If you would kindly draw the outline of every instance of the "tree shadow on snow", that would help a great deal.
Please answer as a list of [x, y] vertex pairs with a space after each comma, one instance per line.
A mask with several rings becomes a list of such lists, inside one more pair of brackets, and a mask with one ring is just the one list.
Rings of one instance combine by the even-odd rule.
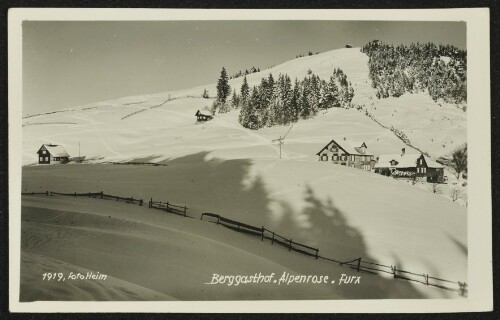
[[[361, 257], [365, 261], [377, 262], [376, 258], [371, 256], [361, 232], [349, 224], [346, 216], [334, 203], [330, 197], [325, 202], [315, 195], [313, 188], [307, 187], [303, 196], [307, 206], [299, 211], [286, 202], [277, 202], [271, 199], [263, 178], [257, 175], [249, 177], [252, 161], [247, 159], [223, 160], [214, 158], [208, 159], [208, 153], [203, 152], [163, 162], [171, 175], [165, 179], [177, 185], [175, 189], [169, 188], [169, 199], [179, 199], [193, 208], [199, 213], [206, 212], [216, 213], [228, 218], [259, 227], [264, 226], [287, 238], [320, 249], [320, 255], [340, 261], [348, 261]], [[367, 274], [371, 279], [372, 289], [360, 294], [360, 298], [421, 298], [425, 297], [413, 287], [419, 284]], [[274, 213], [276, 205], [281, 208], [282, 215], [277, 219]], [[345, 267], [346, 272], [352, 272], [351, 268]]]
[[[307, 187], [304, 193], [304, 199], [307, 205], [299, 213], [286, 203], [281, 203], [283, 211], [282, 219], [274, 225], [279, 232], [293, 232], [292, 238], [296, 241], [319, 248], [320, 256], [342, 262], [347, 262], [361, 257], [363, 261], [379, 263], [376, 258], [370, 255], [364, 238], [361, 232], [349, 224], [346, 216], [339, 208], [335, 206], [331, 197], [324, 201], [317, 197], [312, 188]], [[354, 294], [360, 294], [354, 298], [370, 299], [377, 298], [424, 298], [423, 294], [414, 287], [417, 284], [403, 280], [391, 279], [389, 275], [384, 276], [355, 271], [344, 265], [346, 273], [353, 275], [360, 275], [371, 278], [370, 290], [356, 291], [349, 293], [353, 288], [344, 289], [347, 295]], [[363, 264], [368, 267], [377, 268], [375, 265]], [[297, 222], [300, 218], [303, 222]]]

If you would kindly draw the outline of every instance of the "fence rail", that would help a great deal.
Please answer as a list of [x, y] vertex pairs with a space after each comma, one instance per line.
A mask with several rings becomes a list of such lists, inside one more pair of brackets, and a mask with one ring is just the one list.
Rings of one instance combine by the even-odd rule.
[[188, 216], [187, 213], [188, 208], [185, 206], [181, 206], [172, 204], [168, 202], [157, 201], [153, 201], [152, 197], [149, 202], [149, 208], [153, 208], [158, 209], [186, 217]]
[[47, 192], [22, 192], [21, 195], [44, 195], [48, 196], [49, 195], [49, 191], [45, 191]]
[[103, 164], [123, 165], [140, 165], [157, 166], [166, 166], [165, 164], [148, 162], [111, 162], [107, 161], [109, 162], [104, 162]]
[[21, 195], [41, 195], [52, 196], [56, 195], [63, 196], [82, 197], [95, 198], [106, 199], [110, 199], [118, 201], [124, 201], [128, 203], [137, 204], [142, 207], [143, 203], [143, 199], [136, 199], [132, 197], [123, 197], [107, 194], [102, 191], [98, 192], [76, 193], [78, 192], [70, 193], [64, 193], [52, 191], [47, 191], [45, 192], [36, 193], [34, 192], [26, 192]]
[[200, 220], [203, 220], [203, 217], [208, 216], [217, 219], [216, 221], [212, 221], [218, 225], [220, 224], [234, 230], [252, 234], [260, 236], [263, 241], [263, 237], [264, 227], [258, 227], [247, 224], [234, 220], [226, 218], [217, 214], [211, 213], [202, 213]]
[[220, 224], [237, 231], [249, 233], [255, 235], [260, 236], [262, 241], [265, 239], [271, 240], [271, 244], [275, 243], [283, 246], [289, 249], [289, 251], [294, 251], [317, 258], [319, 257], [319, 249], [315, 248], [296, 242], [291, 239], [286, 238], [268, 229], [263, 226], [259, 227], [240, 222], [235, 220], [229, 219], [217, 214], [211, 213], [202, 213], [200, 220], [203, 220], [204, 216], [211, 217], [217, 219], [216, 221], [212, 221], [218, 225]]
[[263, 227], [264, 233], [267, 232], [269, 235], [267, 236], [264, 234], [264, 237], [271, 240], [271, 244], [276, 243], [286, 247], [291, 251], [295, 251], [303, 254], [315, 257], [317, 260], [319, 257], [319, 249], [300, 243], [294, 241], [278, 234], [273, 231]]

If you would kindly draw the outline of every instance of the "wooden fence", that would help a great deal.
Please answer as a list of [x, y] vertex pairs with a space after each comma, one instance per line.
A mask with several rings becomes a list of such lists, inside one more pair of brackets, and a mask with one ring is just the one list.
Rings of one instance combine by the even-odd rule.
[[208, 216], [210, 222], [222, 225], [236, 231], [250, 234], [261, 237], [262, 240], [267, 239], [271, 240], [271, 244], [278, 244], [288, 249], [288, 251], [295, 251], [318, 259], [322, 259], [337, 263], [342, 266], [346, 266], [358, 272], [365, 272], [373, 274], [389, 274], [395, 279], [399, 279], [417, 282], [430, 286], [432, 286], [447, 290], [457, 291], [464, 297], [467, 293], [467, 283], [458, 281], [451, 281], [431, 276], [428, 274], [420, 274], [400, 269], [396, 266], [385, 265], [365, 260], [361, 257], [348, 261], [343, 261], [319, 255], [319, 249], [296, 242], [264, 227], [258, 227], [239, 222], [235, 220], [229, 219], [214, 213], [202, 213], [200, 220]]
[[[278, 244], [284, 246], [290, 250], [288, 251], [295, 251], [307, 255], [315, 257], [317, 260], [319, 257], [319, 249], [299, 243], [287, 238], [280, 235], [270, 230], [263, 227], [264, 232], [264, 237], [271, 240], [271, 244], [277, 243]], [[265, 234], [267, 231], [267, 237]]]
[[47, 192], [22, 192], [21, 195], [44, 195], [49, 196], [49, 191], [45, 191]]
[[319, 249], [315, 248], [296, 242], [291, 239], [288, 239], [264, 227], [265, 226], [258, 227], [247, 224], [234, 220], [226, 218], [217, 214], [211, 213], [202, 213], [200, 220], [203, 220], [204, 217], [208, 217], [213, 218], [212, 222], [214, 222], [218, 225], [220, 224], [224, 226], [234, 230], [240, 232], [248, 233], [253, 235], [260, 236], [262, 241], [265, 239], [271, 240], [271, 244], [275, 243], [281, 245], [285, 247], [290, 251], [295, 251], [307, 255], [312, 256], [318, 259], [319, 255]]
[[188, 208], [185, 206], [181, 206], [172, 204], [168, 202], [154, 201], [153, 202], [153, 198], [151, 198], [149, 202], [149, 208], [153, 208], [162, 210], [168, 212], [187, 217], [187, 212]]
[[101, 164], [105, 164], [122, 165], [140, 165], [157, 166], [166, 166], [165, 164], [148, 162], [104, 162]]
[[[332, 258], [319, 255], [319, 249], [296, 242], [264, 227], [265, 226], [258, 227], [227, 218], [215, 213], [202, 213], [200, 220], [207, 218], [206, 220], [239, 232], [245, 233], [260, 237], [263, 242], [266, 239], [271, 240], [272, 245], [277, 244], [285, 247], [290, 251], [298, 252], [319, 259], [330, 261], [343, 266], [346, 266], [359, 272], [364, 272], [374, 274], [384, 274], [392, 276], [395, 279], [401, 279], [420, 283], [426, 285], [452, 291], [456, 291], [463, 296], [467, 296], [468, 286], [466, 282], [452, 281], [436, 277], [423, 273], [416, 273], [400, 269], [395, 265], [386, 265], [365, 260], [361, 257], [348, 261], [342, 261]], [[125, 201], [128, 203], [143, 205], [143, 199], [128, 198], [105, 194], [103, 191], [94, 193], [61, 193], [50, 191], [44, 192], [23, 192], [22, 195], [41, 195], [50, 196], [57, 195], [79, 197], [84, 197], [106, 199], [112, 199], [118, 201]], [[168, 202], [155, 201], [151, 198], [149, 202], [149, 208], [154, 208], [186, 217], [192, 217], [187, 215], [188, 208], [184, 206], [175, 205]]]
[[263, 241], [264, 237], [264, 227], [258, 227], [243, 223], [223, 217], [217, 214], [211, 213], [202, 213], [200, 220], [203, 220], [204, 217], [210, 217], [215, 219], [209, 221], [214, 222], [218, 225], [220, 224], [224, 226], [239, 232], [242, 232], [258, 236], [260, 236]]
[[63, 196], [82, 197], [95, 198], [106, 199], [110, 200], [123, 201], [128, 203], [137, 204], [142, 207], [143, 203], [143, 199], [136, 199], [132, 197], [123, 197], [107, 194], [106, 195], [103, 191], [99, 192], [75, 193], [77, 192], [71, 193], [63, 193], [51, 191], [42, 192], [38, 193], [30, 192], [22, 193], [22, 195], [42, 195], [51, 196], [58, 195]]

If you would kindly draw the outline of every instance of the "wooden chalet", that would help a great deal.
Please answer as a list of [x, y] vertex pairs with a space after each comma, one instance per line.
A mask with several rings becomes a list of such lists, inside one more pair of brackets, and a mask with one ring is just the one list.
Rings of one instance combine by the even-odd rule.
[[380, 155], [374, 167], [375, 172], [384, 175], [391, 176], [395, 178], [420, 179], [425, 179], [429, 182], [436, 182], [440, 183], [444, 182], [444, 166], [430, 159], [422, 154], [409, 154], [405, 153], [405, 147], [400, 154], [384, 154]]
[[197, 117], [197, 121], [199, 122], [203, 122], [208, 121], [213, 119], [213, 116], [209, 115], [202, 114], [200, 111], [201, 110], [198, 110], [195, 115]]
[[367, 146], [364, 142], [360, 143], [349, 142], [344, 138], [342, 139], [333, 139], [317, 153], [319, 161], [329, 162], [342, 165], [356, 168], [364, 170], [371, 171], [375, 162], [373, 154], [369, 153], [367, 149]]
[[54, 164], [65, 163], [69, 161], [69, 155], [62, 146], [58, 145], [48, 144], [43, 144], [37, 152], [39, 161], [39, 164]]

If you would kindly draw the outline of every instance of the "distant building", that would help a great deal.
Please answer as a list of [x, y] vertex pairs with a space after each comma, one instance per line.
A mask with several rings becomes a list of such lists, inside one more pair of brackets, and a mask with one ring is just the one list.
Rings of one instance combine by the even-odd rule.
[[62, 146], [58, 145], [48, 144], [43, 144], [37, 152], [39, 161], [39, 164], [51, 164], [65, 163], [69, 161], [69, 155]]
[[444, 166], [430, 159], [422, 154], [409, 154], [405, 153], [405, 149], [403, 148], [401, 154], [384, 154], [380, 155], [374, 167], [375, 173], [377, 173], [398, 178], [409, 178], [413, 179], [420, 178], [424, 178], [429, 182], [437, 182], [441, 183], [444, 182]]
[[368, 152], [367, 145], [363, 142], [359, 144], [347, 141], [345, 137], [342, 139], [333, 139], [317, 153], [319, 161], [331, 162], [335, 164], [339, 164], [369, 171], [372, 169], [375, 162], [373, 155]]
[[214, 119], [213, 118], [211, 115], [207, 115], [203, 114], [198, 110], [196, 114], [194, 115], [197, 117], [197, 121], [200, 122], [204, 122], [210, 120]]

